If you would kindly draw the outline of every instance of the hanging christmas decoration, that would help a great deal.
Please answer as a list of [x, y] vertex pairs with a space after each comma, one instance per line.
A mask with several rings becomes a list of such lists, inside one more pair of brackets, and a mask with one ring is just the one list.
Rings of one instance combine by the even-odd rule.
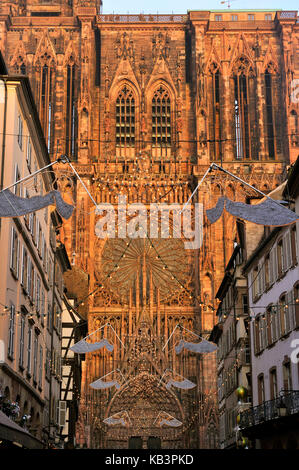
[[100, 349], [104, 347], [109, 351], [113, 351], [114, 347], [108, 340], [104, 338], [101, 341], [93, 343], [87, 343], [84, 338], [78, 342], [70, 348], [73, 352], [80, 354], [84, 354], [90, 352], [92, 352], [98, 349]]
[[181, 212], [185, 209], [209, 173], [215, 169], [222, 172], [245, 185], [267, 199], [256, 205], [251, 205], [240, 202], [234, 202], [225, 196], [220, 197], [215, 207], [206, 211], [208, 219], [212, 223], [216, 222], [222, 214], [224, 209], [231, 214], [238, 218], [250, 221], [254, 223], [266, 226], [282, 226], [291, 224], [299, 219], [298, 215], [282, 205], [283, 201], [278, 201], [273, 199], [261, 191], [217, 164], [212, 163], [209, 167], [204, 175], [185, 204]]
[[[163, 348], [163, 350], [165, 349], [170, 340], [177, 331], [180, 331], [181, 337], [179, 343], [175, 346], [175, 350], [178, 355], [184, 348], [192, 352], [199, 353], [209, 353], [214, 351], [218, 349], [216, 345], [212, 342], [208, 341], [197, 334], [186, 328], [178, 324], [177, 324], [173, 330]], [[196, 337], [200, 339], [201, 341], [197, 343], [191, 342], [192, 341], [187, 341], [182, 338], [183, 330], [187, 332], [188, 334]]]
[[73, 212], [74, 207], [64, 201], [59, 191], [53, 190], [48, 193], [44, 196], [34, 196], [30, 198], [23, 198], [18, 196], [7, 189], [0, 192], [0, 217], [15, 217], [22, 216], [54, 204], [56, 205], [57, 212], [65, 219], [69, 219]]
[[220, 198], [219, 198], [215, 208], [209, 209], [206, 211], [208, 219], [212, 223], [216, 222], [222, 214], [224, 209], [235, 217], [249, 221], [258, 224], [266, 226], [282, 226], [291, 224], [298, 220], [298, 215], [282, 205], [278, 202], [269, 198], [259, 204], [251, 205], [240, 202], [233, 202], [225, 196]]
[[154, 422], [154, 425], [157, 420], [157, 424], [160, 428], [161, 427], [164, 425], [172, 427], [178, 427], [182, 425], [182, 422], [178, 420], [168, 413], [164, 411], [161, 411], [158, 415]]
[[[119, 369], [116, 369], [107, 374], [93, 382], [89, 385], [91, 388], [98, 389], [105, 389], [110, 388], [114, 386], [119, 390], [121, 386], [121, 382], [125, 381], [124, 380], [124, 376], [123, 375]], [[116, 375], [120, 376], [120, 380], [116, 380], [116, 379], [109, 381], [104, 381], [102, 380], [106, 377], [113, 374], [118, 374]]]
[[69, 348], [74, 352], [80, 354], [86, 354], [84, 353], [92, 352], [98, 349], [105, 347], [108, 351], [112, 352], [114, 348], [114, 346], [105, 338], [104, 338], [100, 341], [93, 343], [88, 343], [87, 344], [86, 339], [93, 335], [98, 331], [106, 327], [107, 327], [111, 328], [118, 339], [123, 346], [124, 348], [124, 345], [115, 331], [111, 324], [107, 323], [106, 324], [102, 326], [78, 342], [73, 345], [73, 346]]
[[110, 388], [114, 386], [118, 389], [119, 389], [121, 385], [119, 384], [117, 380], [107, 381], [103, 381], [101, 378], [93, 382], [89, 385], [91, 388], [98, 389], [105, 389]]
[[119, 425], [119, 424], [125, 427], [130, 427], [132, 423], [131, 424], [131, 420], [127, 411], [123, 411], [116, 413], [109, 417], [103, 420], [104, 423], [110, 425]]
[[187, 379], [185, 379], [181, 381], [176, 381], [172, 379], [170, 379], [166, 385], [166, 388], [169, 389], [173, 386], [182, 389], [191, 389], [195, 387], [196, 385], [191, 381]]
[[244, 399], [247, 395], [248, 392], [246, 388], [242, 386], [241, 386], [236, 389], [236, 394], [239, 400], [240, 400]]
[[[160, 381], [158, 385], [160, 384], [164, 377], [166, 377], [166, 388], [171, 390], [171, 386], [186, 390], [194, 388], [196, 384], [179, 374], [174, 372], [167, 368], [162, 376]], [[172, 377], [177, 376], [183, 379], [184, 380], [176, 380]]]
[[184, 340], [181, 340], [177, 346], [175, 346], [175, 350], [178, 355], [184, 348], [192, 352], [199, 353], [209, 353], [214, 351], [217, 350], [217, 346], [210, 342], [202, 338], [202, 341], [198, 343], [189, 342]]

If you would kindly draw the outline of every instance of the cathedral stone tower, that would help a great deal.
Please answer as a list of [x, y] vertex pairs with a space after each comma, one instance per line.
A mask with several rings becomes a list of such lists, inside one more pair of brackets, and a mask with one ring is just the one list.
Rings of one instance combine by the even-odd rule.
[[[292, 81], [299, 78], [298, 46], [299, 28], [297, 11], [194, 11], [180, 15], [101, 15], [101, 0], [73, 0], [55, 1], [21, 0], [0, 3], [0, 46], [10, 72], [29, 75], [51, 158], [64, 154], [68, 155], [94, 201], [117, 206], [121, 194], [130, 203], [142, 203], [148, 209], [151, 203], [184, 205], [211, 162], [215, 162], [263, 191], [269, 191], [278, 185], [286, 168], [298, 155], [298, 103], [292, 99]], [[164, 347], [177, 324], [206, 338], [215, 323], [214, 297], [233, 247], [235, 236], [235, 220], [226, 214], [216, 224], [210, 225], [203, 213], [203, 244], [195, 249], [185, 248], [185, 238], [159, 237], [100, 239], [95, 230], [99, 218], [91, 198], [66, 164], [57, 169], [59, 187], [76, 206], [71, 222], [64, 224], [61, 234], [73, 263], [89, 274], [89, 297], [80, 308], [86, 313], [89, 333], [108, 323], [114, 328], [105, 326], [104, 334], [115, 346], [113, 352], [97, 351], [86, 356], [78, 429], [78, 443], [96, 448], [139, 446], [210, 448], [217, 447], [216, 376], [214, 355], [176, 354], [172, 340]], [[205, 209], [214, 205], [222, 193], [238, 201], [253, 195], [231, 179], [212, 174], [191, 202], [200, 202]], [[92, 390], [89, 384], [117, 368], [124, 376], [120, 389]], [[197, 384], [193, 390], [168, 389], [161, 377], [167, 368]], [[161, 410], [183, 423], [177, 428], [160, 427], [155, 419]], [[129, 424], [110, 426], [102, 422], [105, 418], [125, 411], [129, 414]]]

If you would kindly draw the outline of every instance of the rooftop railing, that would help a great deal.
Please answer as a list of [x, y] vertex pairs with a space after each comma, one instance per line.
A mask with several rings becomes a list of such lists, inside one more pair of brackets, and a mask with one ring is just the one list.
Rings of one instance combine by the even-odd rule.
[[188, 15], [174, 14], [169, 15], [149, 14], [140, 14], [136, 15], [132, 14], [109, 14], [105, 15], [97, 15], [97, 21], [103, 23], [107, 22], [120, 23], [137, 23], [142, 22], [149, 23], [153, 22], [164, 23], [185, 23], [188, 19]]

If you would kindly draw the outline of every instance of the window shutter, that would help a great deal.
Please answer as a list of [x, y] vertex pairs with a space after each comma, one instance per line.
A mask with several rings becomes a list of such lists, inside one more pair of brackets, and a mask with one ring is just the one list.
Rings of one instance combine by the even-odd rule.
[[270, 252], [269, 257], [269, 284], [272, 285], [274, 281], [274, 263], [273, 248]]
[[281, 324], [280, 309], [280, 305], [278, 304], [276, 304], [276, 339], [277, 341], [280, 337], [281, 333]]
[[32, 300], [34, 303], [36, 296], [36, 273], [34, 268], [33, 267], [32, 283]]
[[14, 340], [15, 320], [15, 307], [12, 303], [10, 309], [10, 318], [9, 329], [8, 348], [8, 356], [11, 358], [13, 358], [14, 350]]
[[262, 276], [261, 263], [258, 264], [257, 279], [257, 286], [258, 294], [259, 296], [262, 292]]
[[283, 336], [285, 333], [285, 309], [284, 304], [280, 303], [279, 305], [279, 309], [280, 327], [280, 333], [278, 337]]
[[294, 287], [294, 310], [295, 328], [298, 328], [299, 326], [299, 287], [298, 285]]
[[273, 305], [271, 308], [271, 333], [272, 343], [276, 341], [277, 339], [277, 309], [276, 305]]
[[281, 242], [281, 270], [283, 274], [286, 270], [286, 248], [285, 235], [284, 235]]
[[29, 375], [31, 372], [31, 358], [32, 340], [32, 328], [33, 327], [29, 326], [28, 332], [28, 336], [27, 353], [27, 368]]
[[291, 250], [292, 264], [293, 266], [296, 265], [297, 261], [297, 239], [296, 224], [291, 230]]
[[262, 323], [262, 330], [263, 342], [263, 346], [265, 349], [268, 345], [267, 324], [266, 314], [263, 318]]
[[288, 315], [288, 331], [291, 331], [295, 326], [295, 315], [294, 294], [292, 289], [291, 291], [287, 293]]
[[255, 353], [258, 353], [260, 350], [259, 330], [259, 320], [257, 319], [256, 318], [254, 322], [255, 334]]
[[36, 225], [36, 229], [35, 238], [37, 249], [39, 249], [39, 229], [40, 223], [38, 219], [37, 220]]
[[58, 424], [60, 427], [64, 427], [66, 423], [66, 416], [67, 406], [67, 402], [65, 401], [60, 400], [59, 403], [59, 411]]
[[292, 265], [291, 246], [291, 242], [290, 231], [287, 231], [287, 232], [284, 238], [285, 256], [285, 270], [289, 269]]
[[12, 226], [11, 231], [11, 245], [10, 262], [10, 268], [13, 269], [13, 257], [15, 246], [15, 244], [14, 229]]
[[271, 329], [271, 311], [267, 310], [266, 315], [267, 333], [267, 343], [268, 345], [272, 344]]
[[259, 268], [260, 274], [260, 295], [264, 293], [265, 291], [265, 260], [263, 259], [260, 264]]
[[31, 168], [31, 149], [32, 151], [30, 136], [28, 136], [27, 147], [27, 152], [26, 156], [27, 164], [30, 172]]
[[18, 279], [19, 275], [19, 267], [20, 251], [20, 243], [19, 238], [17, 238], [16, 249], [17, 249], [16, 264], [16, 276]]
[[273, 247], [273, 282], [275, 282], [277, 280], [278, 274], [277, 254], [277, 253], [277, 246]]
[[25, 279], [24, 272], [25, 252], [25, 248], [23, 245], [22, 250], [22, 259], [21, 264], [22, 262], [21, 273], [21, 277], [20, 281], [22, 286], [25, 287], [24, 284], [24, 277]]

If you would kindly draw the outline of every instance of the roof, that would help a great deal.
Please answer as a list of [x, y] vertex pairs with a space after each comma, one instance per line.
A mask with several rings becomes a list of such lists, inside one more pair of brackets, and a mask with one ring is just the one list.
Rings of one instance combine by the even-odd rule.
[[232, 280], [232, 275], [227, 271], [226, 271], [223, 278], [221, 283], [215, 296], [215, 298], [217, 298], [221, 300], [223, 299], [226, 293], [227, 292]]
[[27, 431], [13, 421], [4, 413], [0, 409], [0, 439], [19, 443], [24, 447], [30, 449], [42, 449], [43, 445], [42, 442], [33, 436]]
[[287, 198], [291, 196], [292, 198], [296, 198], [299, 194], [299, 155], [296, 161], [292, 166], [289, 173], [285, 188], [284, 189], [283, 196]]

